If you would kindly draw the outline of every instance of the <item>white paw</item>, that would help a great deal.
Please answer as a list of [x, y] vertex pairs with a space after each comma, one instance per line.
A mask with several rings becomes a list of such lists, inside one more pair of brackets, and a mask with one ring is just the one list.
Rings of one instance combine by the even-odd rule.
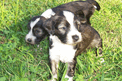
[[52, 81], [57, 81], [55, 79], [51, 79], [53, 80], [49, 80]]
[[104, 62], [104, 58], [100, 58], [100, 62], [103, 63]]
[[57, 77], [57, 75], [53, 75], [53, 76], [52, 80], [49, 81], [56, 81]]
[[73, 81], [73, 77], [68, 77], [70, 76], [66, 75], [65, 78], [68, 78], [68, 81]]

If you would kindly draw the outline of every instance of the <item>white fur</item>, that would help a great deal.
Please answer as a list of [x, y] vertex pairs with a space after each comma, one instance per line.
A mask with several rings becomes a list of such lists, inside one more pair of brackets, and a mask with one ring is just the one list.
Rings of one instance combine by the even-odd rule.
[[73, 77], [69, 77], [68, 75], [65, 75], [65, 78], [68, 78], [68, 81], [73, 81]]
[[52, 80], [49, 81], [57, 81], [54, 79], [57, 79], [57, 73], [55, 76], [54, 74]]
[[49, 50], [50, 57], [51, 59], [56, 61], [57, 62], [61, 61], [65, 63], [68, 62], [72, 62], [75, 55], [76, 50], [74, 50], [72, 45], [63, 44], [59, 39], [57, 36], [52, 36], [51, 34], [50, 39], [52, 39], [53, 43], [52, 46], [54, 47]]
[[[28, 42], [27, 40], [29, 37], [32, 41], [31, 42], [31, 44], [35, 44], [35, 42], [34, 42], [36, 38], [33, 34], [32, 29], [33, 31], [33, 28], [40, 19], [41, 18], [37, 18], [36, 20], [30, 23], [30, 26], [31, 28], [28, 34], [27, 34], [25, 38], [26, 42]], [[30, 42], [29, 41], [29, 43], [30, 43]]]
[[104, 62], [104, 58], [100, 58], [100, 62], [103, 63]]
[[55, 11], [54, 13], [52, 9], [50, 9], [46, 10], [45, 12], [43, 12], [41, 16], [42, 16], [48, 19], [49, 18], [54, 15], [55, 15]]
[[37, 18], [36, 20], [30, 23], [30, 26], [32, 30], [33, 28], [40, 19], [41, 18]]
[[67, 44], [74, 44], [72, 36], [75, 35], [76, 35], [80, 38], [79, 39], [76, 43], [80, 42], [81, 40], [82, 42], [82, 38], [81, 34], [76, 28], [74, 24], [74, 14], [68, 11], [63, 11], [64, 16], [65, 16], [67, 21], [69, 22], [70, 26], [70, 30], [68, 34], [67, 35]]
[[[73, 62], [73, 59], [75, 55], [76, 50], [74, 48], [73, 50], [73, 45], [64, 44], [60, 41], [58, 37], [54, 35], [55, 36], [50, 35], [49, 38], [52, 39], [52, 46], [54, 46], [50, 49], [49, 50], [50, 59], [52, 60], [56, 60], [54, 61], [59, 62], [60, 61], [65, 63], [68, 62]], [[67, 81], [73, 81], [73, 77], [68, 77], [68, 75], [67, 75], [64, 77], [70, 79]], [[55, 78], [57, 78], [57, 74], [55, 74], [54, 76], [53, 74], [53, 79], [50, 81], [55, 81]]]
[[97, 8], [97, 6], [93, 5], [96, 10]]

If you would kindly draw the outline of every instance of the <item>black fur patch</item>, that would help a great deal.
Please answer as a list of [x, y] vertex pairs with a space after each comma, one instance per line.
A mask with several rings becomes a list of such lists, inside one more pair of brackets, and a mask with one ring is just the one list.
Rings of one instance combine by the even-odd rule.
[[53, 42], [51, 38], [49, 40], [49, 47], [50, 49], [54, 47], [52, 45], [53, 43]]

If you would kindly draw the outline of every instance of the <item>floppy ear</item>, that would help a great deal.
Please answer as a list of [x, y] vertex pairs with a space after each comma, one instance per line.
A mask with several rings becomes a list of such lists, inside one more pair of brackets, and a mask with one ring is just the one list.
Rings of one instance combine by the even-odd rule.
[[43, 27], [43, 23], [46, 19], [46, 18], [42, 16], [38, 17], [41, 19], [35, 24], [42, 29]]
[[49, 33], [47, 34], [54, 34], [55, 30], [54, 28], [54, 24], [55, 24], [52, 17], [48, 19], [43, 23], [43, 24], [44, 29]]
[[35, 16], [31, 19], [30, 19], [28, 24], [27, 25], [28, 29], [30, 29], [30, 23], [34, 21], [38, 18], [40, 18], [40, 16]]
[[96, 9], [97, 10], [99, 11], [100, 9], [100, 5], [94, 0], [87, 0], [89, 3], [93, 5]]
[[78, 11], [77, 11], [74, 13], [76, 18], [77, 18], [77, 23], [79, 24], [83, 24], [87, 23], [87, 20], [82, 10]]

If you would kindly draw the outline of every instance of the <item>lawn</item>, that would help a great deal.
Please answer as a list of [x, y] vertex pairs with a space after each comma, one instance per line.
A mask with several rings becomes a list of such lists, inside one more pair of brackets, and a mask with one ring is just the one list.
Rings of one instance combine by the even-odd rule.
[[[0, 81], [47, 81], [51, 72], [50, 72], [48, 56], [49, 55], [48, 50], [48, 42], [47, 38], [38, 45], [31, 45], [26, 43], [25, 40], [25, 36], [28, 32], [27, 25], [30, 19], [34, 16], [41, 15], [41, 13], [50, 8], [52, 8], [67, 2], [74, 1], [72, 0], [1, 0], [0, 3]], [[76, 70], [74, 78], [75, 81], [122, 81], [122, 1], [120, 0], [97, 0], [101, 7], [101, 11], [95, 11], [94, 15], [91, 18], [91, 25], [100, 33], [101, 37], [103, 40], [103, 57], [105, 61], [104, 63], [100, 63], [99, 60], [101, 58], [97, 58], [96, 59], [94, 50], [90, 51], [89, 49], [86, 53], [82, 53], [77, 57], [77, 61]], [[64, 76], [66, 69], [64, 64], [60, 63], [60, 66], [58, 76], [63, 80], [61, 81], [65, 81]]]

